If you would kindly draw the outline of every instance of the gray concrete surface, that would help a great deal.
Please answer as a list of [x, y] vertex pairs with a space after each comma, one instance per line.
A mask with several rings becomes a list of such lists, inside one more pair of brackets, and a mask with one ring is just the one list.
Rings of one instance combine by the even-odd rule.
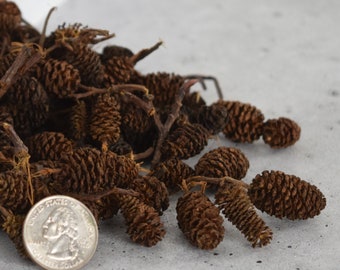
[[[218, 0], [157, 1], [153, 0], [129, 1], [118, 0], [108, 1], [73, 0], [64, 2], [52, 16], [49, 29], [53, 29], [64, 21], [68, 23], [80, 22], [91, 27], [106, 28], [117, 35], [109, 42], [129, 47], [134, 51], [147, 47], [162, 39], [165, 45], [136, 66], [143, 72], [166, 71], [185, 75], [195, 73], [214, 75], [218, 78], [224, 92], [225, 99], [248, 102], [260, 108], [267, 119], [282, 116], [290, 117], [299, 123], [302, 129], [301, 139], [296, 145], [284, 150], [272, 150], [261, 141], [251, 144], [235, 144], [221, 137], [210, 141], [206, 151], [222, 145], [239, 147], [250, 159], [250, 167], [245, 181], [250, 182], [252, 177], [266, 169], [275, 169], [296, 175], [318, 186], [327, 198], [327, 207], [314, 219], [299, 221], [280, 220], [261, 214], [274, 233], [272, 243], [267, 247], [253, 249], [243, 236], [229, 222], [225, 221], [226, 233], [224, 241], [213, 251], [202, 251], [190, 245], [177, 227], [175, 207], [177, 196], [172, 197], [170, 207], [162, 217], [167, 233], [163, 241], [150, 248], [138, 246], [129, 240], [121, 216], [100, 225], [100, 237], [97, 252], [85, 269], [244, 269], [339, 270], [340, 236], [339, 222], [340, 188], [339, 179], [340, 149], [340, 2], [335, 0]], [[5, 234], [0, 233], [0, 269], [38, 269], [33, 264], [20, 258]], [[39, 6], [35, 6], [31, 6], [22, 11], [27, 20], [37, 18], [35, 13], [39, 11]], [[209, 90], [201, 93], [208, 103], [217, 99], [213, 85], [208, 84]], [[188, 164], [194, 165], [197, 159], [191, 159]], [[95, 46], [99, 51], [103, 44]], [[47, 1], [50, 6], [54, 1]]]

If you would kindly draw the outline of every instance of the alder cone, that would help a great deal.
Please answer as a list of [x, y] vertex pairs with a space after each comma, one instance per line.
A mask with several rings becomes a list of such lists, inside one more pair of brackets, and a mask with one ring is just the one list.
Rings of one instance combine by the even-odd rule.
[[250, 199], [257, 208], [266, 213], [281, 219], [285, 217], [291, 220], [312, 218], [320, 213], [326, 206], [326, 199], [319, 189], [315, 186], [305, 181], [294, 175], [289, 175], [279, 171], [268, 171], [266, 170], [256, 176], [250, 185], [248, 192]]
[[42, 82], [48, 94], [58, 98], [65, 98], [69, 97], [76, 92], [80, 84], [80, 75], [78, 70], [66, 61], [49, 58], [41, 65], [36, 69], [36, 75], [38, 79]]
[[138, 166], [134, 161], [126, 157], [117, 155], [110, 151], [102, 152], [94, 148], [84, 147], [75, 150], [71, 153], [62, 157], [60, 160], [60, 167], [61, 171], [57, 174], [52, 175], [53, 181], [51, 187], [60, 192], [89, 193], [96, 193], [107, 190], [114, 187], [119, 187], [124, 188], [138, 175]]
[[178, 226], [193, 245], [197, 246], [198, 248], [208, 250], [216, 248], [223, 239], [224, 235], [223, 219], [220, 215], [219, 209], [209, 200], [209, 198], [200, 191], [191, 192], [189, 191], [179, 198], [176, 207]]
[[183, 84], [185, 80], [182, 76], [172, 73], [158, 72], [156, 73], [151, 73], [147, 74], [142, 78], [143, 82], [142, 84], [148, 89], [150, 94], [154, 96], [153, 102], [155, 106], [161, 108], [166, 105], [171, 105], [175, 101], [175, 97], [180, 88]]
[[198, 124], [193, 124], [187, 123], [178, 127], [169, 133], [167, 137], [164, 141], [161, 150], [163, 159], [177, 158], [182, 159], [187, 159], [196, 155], [200, 153], [208, 143], [209, 133], [202, 125]]
[[222, 131], [225, 127], [227, 125], [228, 119], [228, 110], [226, 107], [219, 104], [213, 104], [209, 106], [205, 105], [201, 107], [193, 114], [192, 114], [190, 118], [192, 123], [193, 122], [198, 123], [205, 127], [210, 133], [210, 134], [215, 135]]
[[10, 32], [20, 24], [22, 18], [21, 17], [21, 12], [19, 8], [14, 2], [10, 1], [0, 1], [0, 32]]
[[88, 114], [87, 107], [85, 101], [81, 100], [71, 107], [70, 120], [70, 127], [69, 127], [67, 132], [69, 135], [69, 137], [77, 141], [83, 140], [86, 137], [88, 129]]
[[37, 41], [40, 39], [41, 35], [39, 31], [32, 26], [30, 25], [26, 25], [20, 24], [14, 29], [13, 30], [11, 34], [12, 41], [15, 41], [23, 43], [28, 43], [33, 41], [31, 40], [35, 40]]
[[45, 159], [54, 160], [58, 160], [64, 155], [72, 153], [73, 149], [73, 145], [72, 141], [66, 138], [63, 133], [57, 132], [43, 131], [45, 132], [38, 133], [32, 136], [28, 137], [25, 141], [26, 146], [28, 147], [30, 156], [32, 161], [47, 160]]
[[157, 244], [163, 238], [165, 234], [165, 230], [158, 213], [153, 207], [149, 206], [135, 197], [128, 195], [119, 195], [118, 198], [120, 205], [120, 209], [124, 217], [126, 223], [128, 227], [126, 232], [129, 234], [132, 241], [147, 247], [153, 246]]
[[298, 141], [300, 137], [301, 129], [299, 125], [291, 119], [283, 117], [276, 119], [270, 119], [264, 122], [263, 129], [263, 139], [266, 144], [273, 148], [285, 148], [294, 144]]
[[220, 185], [215, 195], [215, 204], [217, 204], [219, 208], [224, 215], [232, 224], [236, 226], [252, 245], [254, 247], [258, 246], [261, 247], [269, 244], [272, 238], [272, 231], [265, 223], [257, 213], [248, 195], [246, 190], [241, 186], [225, 183]]
[[28, 192], [28, 186], [27, 182], [28, 180], [27, 175], [23, 173], [19, 170], [13, 170], [0, 173], [0, 205], [13, 212], [18, 213], [24, 213], [30, 208], [30, 203], [27, 196]]
[[152, 118], [143, 110], [139, 108], [132, 104], [129, 103], [125, 104], [122, 107], [121, 114], [122, 118], [121, 123], [122, 121], [121, 129], [123, 129], [125, 133], [133, 132], [136, 133], [143, 133], [148, 132], [153, 126], [154, 128], [154, 122]]
[[106, 61], [113, 57], [130, 57], [134, 55], [134, 53], [128, 48], [122, 46], [116, 45], [108, 45], [110, 46], [105, 46], [103, 50], [101, 55], [100, 55], [102, 62], [106, 63]]
[[224, 106], [228, 109], [229, 120], [223, 130], [224, 135], [231, 140], [237, 142], [245, 142], [250, 143], [254, 141], [259, 139], [262, 134], [262, 130], [263, 126], [264, 116], [261, 111], [254, 106], [247, 103], [243, 103], [236, 101], [226, 101], [220, 100], [214, 104], [219, 104]]
[[11, 212], [5, 219], [2, 225], [3, 229], [14, 244], [19, 254], [24, 258], [28, 258], [28, 255], [25, 247], [23, 242], [22, 233], [25, 216], [23, 215], [15, 215]]
[[98, 141], [102, 144], [103, 150], [106, 149], [107, 151], [109, 145], [117, 142], [120, 137], [120, 133], [121, 117], [119, 110], [120, 106], [114, 97], [108, 94], [98, 95], [97, 99], [92, 107], [91, 117], [89, 125], [89, 132], [91, 137], [94, 141]]
[[71, 44], [72, 50], [66, 49], [62, 49], [62, 52], [58, 52], [58, 59], [63, 60], [67, 62], [77, 69], [79, 72], [82, 83], [86, 85], [96, 86], [100, 86], [104, 80], [105, 76], [105, 70], [100, 59], [100, 56], [86, 44], [80, 42], [76, 42]]
[[134, 65], [131, 61], [130, 62], [128, 57], [110, 57], [105, 63], [105, 70], [108, 75], [112, 77], [116, 84], [121, 84], [128, 83], [130, 80], [131, 75], [134, 71]]
[[237, 179], [242, 179], [246, 174], [249, 167], [249, 162], [247, 158], [241, 150], [237, 148], [231, 147], [219, 147], [206, 153], [200, 158], [195, 166], [195, 171], [196, 175], [199, 175], [218, 178], [228, 176]]
[[188, 165], [181, 160], [177, 158], [173, 158], [166, 160], [155, 165], [152, 169], [148, 174], [149, 176], [153, 176], [155, 177], [165, 184], [168, 189], [173, 192], [179, 191], [183, 179], [189, 178], [191, 176], [195, 175], [195, 171]]
[[161, 216], [165, 210], [169, 207], [169, 196], [168, 191], [164, 183], [159, 180], [153, 176], [143, 176], [135, 179], [129, 184], [129, 188], [138, 192], [141, 194], [140, 198], [143, 202], [152, 207], [157, 211]]
[[121, 136], [116, 143], [112, 144], [109, 146], [109, 150], [117, 154], [118, 155], [122, 155], [126, 156], [130, 158], [133, 158], [133, 151], [131, 145], [124, 140]]

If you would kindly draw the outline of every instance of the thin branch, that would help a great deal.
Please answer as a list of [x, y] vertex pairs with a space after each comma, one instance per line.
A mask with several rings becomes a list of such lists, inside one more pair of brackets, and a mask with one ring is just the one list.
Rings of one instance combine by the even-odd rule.
[[249, 188], [249, 184], [246, 183], [241, 180], [238, 180], [228, 176], [223, 177], [219, 178], [210, 177], [204, 176], [192, 176], [184, 180], [189, 183], [192, 182], [197, 182], [201, 181], [204, 182], [218, 185], [223, 183], [226, 182], [230, 183], [231, 184], [241, 186], [247, 189]]
[[156, 165], [160, 161], [161, 157], [161, 147], [171, 128], [176, 119], [178, 118], [180, 110], [182, 106], [182, 101], [185, 95], [189, 90], [191, 86], [197, 82], [197, 80], [189, 80], [182, 85], [178, 91], [175, 97], [175, 101], [172, 106], [171, 111], [169, 114], [167, 119], [164, 125], [160, 123], [157, 125], [159, 132], [158, 140], [157, 140], [154, 154], [153, 159], [151, 162], [152, 167]]
[[211, 80], [214, 82], [217, 93], [220, 100], [223, 100], [223, 93], [218, 81], [216, 77], [211, 76], [199, 75], [197, 74], [194, 74], [190, 75], [184, 76], [184, 79], [198, 79], [201, 84], [204, 90], [207, 88], [205, 83], [204, 80]]
[[129, 61], [134, 65], [139, 61], [141, 60], [159, 48], [163, 43], [164, 42], [160, 41], [153, 46], [149, 48], [140, 50], [140, 51], [129, 58]]

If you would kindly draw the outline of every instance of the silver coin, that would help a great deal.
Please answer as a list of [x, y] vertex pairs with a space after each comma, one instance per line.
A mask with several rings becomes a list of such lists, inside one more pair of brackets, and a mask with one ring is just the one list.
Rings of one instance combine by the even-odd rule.
[[57, 195], [44, 198], [33, 206], [25, 218], [23, 230], [23, 240], [27, 251], [32, 260], [45, 269], [55, 270], [66, 269], [78, 269], [87, 264], [94, 254], [98, 243], [98, 229], [96, 221], [88, 208], [81, 202], [73, 198], [62, 195]]

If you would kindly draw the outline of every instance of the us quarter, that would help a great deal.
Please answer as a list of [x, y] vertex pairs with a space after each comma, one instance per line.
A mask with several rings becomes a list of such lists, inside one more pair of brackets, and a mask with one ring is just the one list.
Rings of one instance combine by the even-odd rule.
[[89, 262], [94, 254], [98, 243], [98, 229], [97, 224], [90, 210], [82, 203], [74, 198], [62, 195], [56, 195], [47, 197], [36, 203], [28, 213], [24, 221], [23, 234], [23, 239], [25, 247], [31, 259], [43, 268], [52, 270], [69, 269], [79, 269]]

